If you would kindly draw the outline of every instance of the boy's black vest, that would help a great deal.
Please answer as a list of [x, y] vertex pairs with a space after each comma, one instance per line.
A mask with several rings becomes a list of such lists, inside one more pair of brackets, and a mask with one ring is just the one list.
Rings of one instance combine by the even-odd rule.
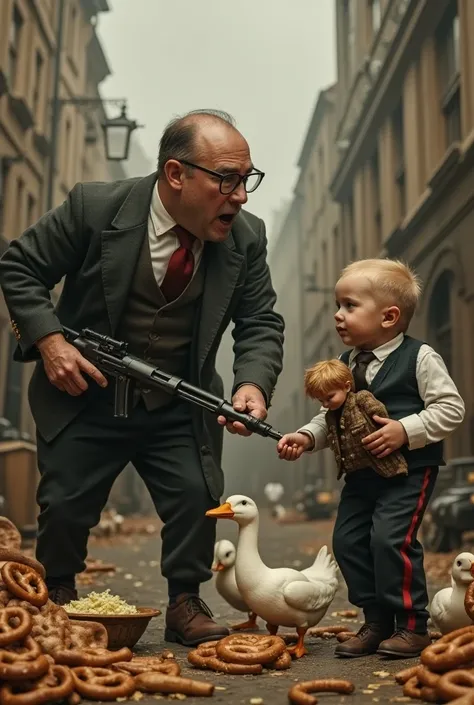
[[[374, 378], [368, 389], [377, 399], [385, 405], [390, 418], [397, 420], [412, 414], [417, 414], [425, 408], [424, 403], [419, 394], [416, 373], [417, 358], [419, 350], [423, 343], [406, 335], [401, 345], [388, 356]], [[422, 448], [410, 450], [405, 445], [400, 449], [407, 461], [409, 469], [424, 467], [444, 465], [443, 454], [443, 442], [429, 444]], [[348, 366], [351, 350], [343, 352], [340, 359]]]

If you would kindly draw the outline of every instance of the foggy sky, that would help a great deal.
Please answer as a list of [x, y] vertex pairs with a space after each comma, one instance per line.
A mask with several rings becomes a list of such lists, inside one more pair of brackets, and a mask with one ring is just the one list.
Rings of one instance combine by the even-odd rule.
[[164, 126], [174, 115], [197, 108], [216, 108], [228, 111], [236, 118], [237, 126], [249, 141], [254, 165], [267, 173], [257, 193], [250, 195], [247, 208], [264, 219], [270, 230], [273, 211], [290, 195], [297, 175], [296, 162], [319, 90], [328, 86], [335, 80], [334, 0], [239, 0], [233, 3], [214, 0], [108, 0], [112, 11], [99, 16], [98, 31], [113, 74], [101, 86], [102, 97], [128, 98], [129, 117], [147, 125], [138, 134], [141, 144], [154, 163], [159, 139]]

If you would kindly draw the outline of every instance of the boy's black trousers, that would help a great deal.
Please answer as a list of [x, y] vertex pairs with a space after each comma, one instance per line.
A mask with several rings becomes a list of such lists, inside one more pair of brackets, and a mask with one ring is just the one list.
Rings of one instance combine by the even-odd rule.
[[438, 467], [410, 469], [408, 476], [397, 476], [393, 478], [384, 478], [371, 469], [365, 469], [346, 474], [333, 535], [333, 551], [347, 585], [349, 601], [364, 611], [365, 620], [369, 622], [394, 623], [398, 629], [402, 628], [424, 634], [429, 614], [427, 610], [428, 599], [423, 562], [423, 549], [417, 538], [417, 533], [438, 474]]

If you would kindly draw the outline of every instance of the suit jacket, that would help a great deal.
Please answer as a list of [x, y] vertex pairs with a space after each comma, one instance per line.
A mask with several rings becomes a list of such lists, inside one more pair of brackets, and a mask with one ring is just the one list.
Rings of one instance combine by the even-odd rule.
[[[38, 360], [29, 388], [29, 401], [38, 432], [48, 443], [82, 411], [98, 390], [97, 384], [90, 382], [88, 391], [79, 397], [73, 397], [56, 389], [47, 379], [35, 343], [40, 338], [61, 328], [61, 323], [78, 331], [85, 326], [114, 337], [132, 279], [143, 239], [148, 233], [147, 226], [150, 204], [158, 176], [155, 172], [149, 176], [110, 183], [80, 183], [74, 187], [62, 205], [46, 214], [33, 226], [12, 242], [0, 261], [0, 280], [18, 344], [15, 359], [22, 361]], [[223, 396], [223, 384], [214, 367], [220, 340], [231, 319], [235, 324], [233, 335], [235, 340], [234, 389], [244, 383], [253, 383], [260, 387], [269, 403], [282, 366], [283, 318], [273, 310], [276, 298], [266, 260], [266, 239], [264, 222], [248, 212], [240, 212], [225, 243], [205, 243], [206, 275], [200, 313], [197, 317], [191, 355], [191, 382], [219, 396]], [[193, 411], [194, 429], [201, 451], [203, 471], [213, 497], [219, 498], [223, 490], [223, 478], [221, 469], [222, 431], [213, 415], [195, 407]], [[49, 293], [65, 277], [59, 302], [54, 307]]]
[[407, 463], [400, 451], [396, 451], [383, 458], [377, 458], [363, 446], [362, 439], [381, 427], [374, 422], [372, 416], [377, 415], [388, 419], [387, 410], [383, 404], [375, 398], [373, 394], [365, 389], [356, 393], [349, 392], [342, 409], [334, 411], [328, 410], [325, 417], [328, 429], [328, 444], [334, 453], [338, 471], [338, 479], [345, 473], [369, 467], [373, 468], [377, 473], [385, 477], [392, 477], [399, 474], [407, 474]]

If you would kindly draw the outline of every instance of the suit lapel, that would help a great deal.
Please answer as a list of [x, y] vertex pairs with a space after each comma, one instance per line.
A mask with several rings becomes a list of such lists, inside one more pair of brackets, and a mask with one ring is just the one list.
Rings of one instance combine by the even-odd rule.
[[105, 301], [112, 335], [114, 334], [124, 307], [126, 299], [132, 280], [144, 238], [147, 234], [147, 228], [149, 211], [152, 194], [158, 175], [154, 173], [136, 182], [111, 224], [111, 229], [102, 232], [101, 241], [101, 255], [102, 277]]
[[207, 355], [215, 339], [235, 288], [244, 259], [242, 255], [236, 252], [233, 238], [231, 234], [224, 243], [206, 243], [204, 252], [205, 264], [205, 279], [199, 328], [197, 353], [198, 357], [198, 375], [201, 371]]

